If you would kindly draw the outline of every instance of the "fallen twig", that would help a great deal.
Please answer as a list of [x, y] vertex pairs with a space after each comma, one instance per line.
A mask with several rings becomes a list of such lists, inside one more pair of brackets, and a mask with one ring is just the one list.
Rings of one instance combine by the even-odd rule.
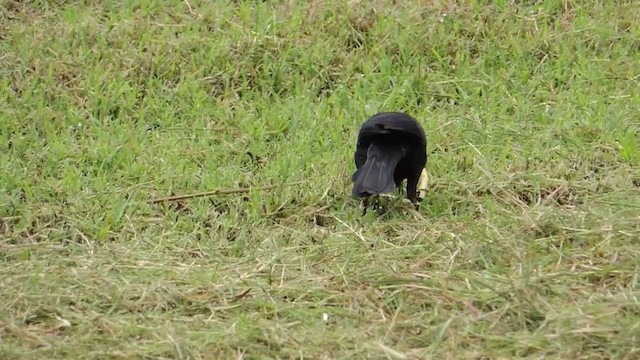
[[[197, 193], [185, 194], [153, 199], [148, 200], [147, 202], [152, 203], [156, 203], [194, 198], [225, 194], [231, 194], [246, 193], [252, 190], [267, 190], [276, 188], [282, 185], [270, 185], [272, 186], [252, 187], [245, 188], [227, 189], [218, 189], [210, 191]], [[284, 184], [284, 186], [298, 185], [304, 182], [302, 181]]]
[[306, 214], [307, 216], [314, 215], [325, 210], [329, 209], [332, 206], [328, 204], [319, 208], [315, 208], [311, 210], [306, 212]]

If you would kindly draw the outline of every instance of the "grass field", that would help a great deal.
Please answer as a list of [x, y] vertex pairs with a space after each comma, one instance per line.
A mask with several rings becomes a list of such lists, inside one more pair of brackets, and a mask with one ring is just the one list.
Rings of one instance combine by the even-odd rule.
[[[2, 1], [0, 16], [0, 252], [0, 359], [122, 358], [173, 359], [640, 359], [640, 5], [635, 1], [396, 1], [235, 1]], [[355, 142], [359, 125], [378, 111], [405, 111], [420, 120], [428, 135], [430, 189], [418, 212], [399, 202], [384, 216], [362, 215], [358, 201], [350, 197]], [[249, 190], [154, 204], [150, 199], [220, 189]]]

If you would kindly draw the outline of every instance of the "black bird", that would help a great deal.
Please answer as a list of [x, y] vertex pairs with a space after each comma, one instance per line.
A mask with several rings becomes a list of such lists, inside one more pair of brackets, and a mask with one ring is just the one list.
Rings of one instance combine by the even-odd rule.
[[[417, 193], [417, 186], [427, 161], [426, 147], [427, 143], [425, 132], [418, 122], [407, 114], [398, 112], [383, 112], [372, 116], [364, 122], [359, 131], [355, 155], [355, 162], [357, 169], [352, 176], [353, 187], [352, 195], [357, 197], [364, 198], [363, 204], [366, 210], [370, 196], [393, 192], [393, 188], [402, 186], [403, 180], [407, 179], [406, 190], [406, 196], [414, 204], [418, 204]], [[423, 182], [427, 181], [425, 172]]]

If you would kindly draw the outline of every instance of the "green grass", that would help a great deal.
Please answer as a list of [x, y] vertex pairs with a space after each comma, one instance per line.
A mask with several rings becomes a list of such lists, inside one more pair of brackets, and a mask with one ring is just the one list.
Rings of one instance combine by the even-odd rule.
[[[634, 1], [449, 1], [277, 2], [131, 1], [115, 2], [3, 1], [0, 13], [0, 229], [0, 358], [13, 358], [373, 359], [635, 359], [640, 357], [640, 149], [640, 6]], [[361, 215], [358, 202], [350, 197], [355, 141], [360, 123], [378, 111], [405, 111], [420, 120], [428, 135], [430, 190], [418, 213], [399, 203], [383, 216]], [[219, 189], [249, 187], [249, 192], [150, 204], [147, 199]]]

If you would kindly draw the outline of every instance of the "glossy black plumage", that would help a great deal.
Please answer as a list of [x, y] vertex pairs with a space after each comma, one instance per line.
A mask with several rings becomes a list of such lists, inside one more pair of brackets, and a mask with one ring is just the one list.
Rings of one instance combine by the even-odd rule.
[[352, 176], [353, 186], [352, 195], [365, 199], [365, 207], [369, 196], [390, 193], [395, 187], [401, 186], [403, 181], [407, 179], [406, 190], [406, 196], [412, 203], [417, 203], [417, 188], [419, 180], [427, 161], [426, 147], [427, 141], [424, 130], [417, 121], [405, 113], [394, 112], [378, 113], [367, 119], [360, 129], [354, 158], [357, 169]]

